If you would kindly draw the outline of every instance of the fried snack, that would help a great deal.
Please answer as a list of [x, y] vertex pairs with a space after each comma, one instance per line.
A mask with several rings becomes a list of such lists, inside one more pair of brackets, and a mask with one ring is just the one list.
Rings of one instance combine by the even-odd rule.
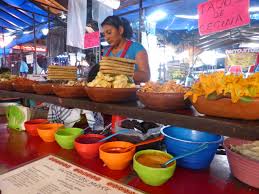
[[36, 83], [37, 83], [37, 81], [28, 79], [27, 78], [20, 77], [16, 78], [13, 80], [11, 81], [16, 84], [26, 85], [30, 85]]
[[205, 96], [207, 99], [210, 94], [215, 94], [218, 96], [222, 95], [224, 97], [229, 97], [230, 95], [231, 100], [233, 103], [237, 103], [242, 97], [249, 97], [253, 98], [255, 97], [259, 97], [259, 72], [252, 75], [247, 78], [243, 78], [243, 76], [241, 75], [235, 75], [231, 74], [229, 75], [225, 75], [224, 72], [216, 72], [208, 75], [202, 74], [200, 76], [199, 81], [193, 84], [192, 88], [185, 94], [185, 98], [192, 97], [192, 101], [195, 103], [197, 100], [199, 96]]
[[123, 75], [117, 75], [103, 74], [102, 72], [98, 72], [98, 73], [95, 79], [91, 82], [86, 85], [89, 87], [98, 87], [115, 88], [135, 88], [135, 84], [130, 82], [130, 80], [127, 76]]
[[234, 145], [236, 146], [231, 145], [230, 149], [235, 152], [248, 157], [259, 161], [259, 141], [254, 141], [254, 142], [246, 144], [238, 145]]
[[66, 83], [62, 85], [69, 86], [86, 86], [87, 84], [87, 82], [85, 81], [73, 81], [71, 80]]
[[152, 82], [148, 82], [139, 90], [142, 92], [146, 92], [163, 93], [184, 93], [188, 90], [187, 89], [173, 81], [169, 81], [163, 84], [156, 83]]
[[177, 82], [173, 81], [169, 81], [165, 83], [160, 86], [160, 88], [159, 92], [162, 93], [184, 93], [188, 90], [181, 85], [175, 83]]

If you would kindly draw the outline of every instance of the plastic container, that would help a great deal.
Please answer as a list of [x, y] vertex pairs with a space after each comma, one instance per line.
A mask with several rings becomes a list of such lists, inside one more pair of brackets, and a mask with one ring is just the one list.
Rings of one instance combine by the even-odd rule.
[[173, 175], [176, 167], [176, 162], [166, 168], [154, 168], [146, 166], [138, 162], [137, 159], [140, 155], [145, 154], [159, 153], [162, 154], [169, 156], [169, 158], [172, 158], [173, 156], [164, 152], [156, 150], [142, 150], [144, 151], [140, 151], [135, 154], [133, 160], [133, 167], [142, 181], [147, 184], [153, 186], [159, 186], [163, 184], [169, 180]]
[[56, 131], [55, 135], [55, 139], [60, 146], [64, 149], [73, 149], [74, 147], [74, 142], [76, 138], [82, 134], [83, 134], [83, 129], [79, 128], [63, 128]]
[[51, 123], [47, 124], [40, 124], [37, 129], [39, 135], [44, 142], [53, 142], [55, 141], [55, 137], [54, 136], [56, 131], [60, 128], [64, 126], [63, 124], [55, 123]]
[[[87, 135], [82, 135], [76, 138], [74, 144], [76, 150], [80, 156], [84, 159], [88, 159], [97, 157], [99, 153], [99, 147], [105, 142], [97, 142], [97, 141], [102, 139], [106, 136], [103, 135], [95, 134], [85, 134]], [[90, 141], [92, 140], [97, 140], [95, 141]]]
[[35, 120], [30, 120], [25, 122], [24, 125], [27, 133], [32, 136], [38, 136], [38, 132], [37, 129], [39, 125], [44, 123], [48, 123], [48, 120], [46, 119], [33, 119]]
[[133, 157], [135, 152], [135, 148], [132, 149], [127, 152], [121, 153], [111, 153], [104, 151], [107, 149], [116, 147], [120, 147], [125, 148], [130, 146], [134, 144], [131, 143], [122, 141], [113, 141], [115, 142], [111, 142], [105, 143], [99, 147], [99, 156], [102, 161], [112, 170], [122, 170], [126, 168], [130, 163]]
[[112, 128], [112, 133], [113, 133], [117, 132], [115, 131], [116, 123], [125, 119], [127, 118], [122, 116], [116, 115], [112, 115], [112, 123], [111, 130]]
[[[116, 136], [116, 138], [122, 141], [127, 141], [135, 144], [146, 140], [149, 139], [157, 137], [161, 134], [161, 129], [163, 126], [164, 125], [156, 124], [159, 126], [155, 128], [151, 128], [146, 132], [148, 133], [143, 133], [143, 132], [139, 130], [129, 129], [130, 131], [129, 133], [121, 134]], [[116, 122], [115, 127], [115, 132], [117, 132], [121, 130], [125, 130], [129, 128], [125, 128], [121, 127], [121, 123], [125, 120], [120, 120]], [[130, 120], [132, 119], [128, 119], [126, 120]], [[139, 119], [138, 121], [140, 122]]]
[[194, 130], [183, 128], [172, 126], [168, 127], [164, 127], [161, 131], [164, 136], [164, 140], [167, 148], [167, 152], [168, 152], [176, 157], [177, 156], [196, 149], [203, 144], [208, 143], [208, 148], [197, 153], [178, 160], [177, 163], [180, 166], [191, 169], [204, 169], [209, 167], [211, 162], [213, 159], [219, 145], [219, 144], [223, 142], [223, 137], [219, 135], [211, 134], [206, 132], [202, 132]]
[[234, 177], [247, 184], [258, 189], [259, 189], [259, 161], [255, 160], [239, 154], [230, 150], [230, 145], [241, 145], [245, 143], [250, 143], [251, 141], [244, 140], [233, 138], [228, 138], [224, 141], [223, 145], [226, 151], [227, 157], [231, 171]]

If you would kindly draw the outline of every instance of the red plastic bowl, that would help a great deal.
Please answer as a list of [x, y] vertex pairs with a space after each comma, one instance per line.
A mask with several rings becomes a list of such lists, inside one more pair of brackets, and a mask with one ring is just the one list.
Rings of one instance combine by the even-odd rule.
[[247, 157], [239, 154], [230, 150], [230, 145], [241, 145], [245, 143], [250, 143], [251, 141], [244, 140], [233, 138], [227, 138], [224, 142], [224, 148], [225, 146], [227, 156], [231, 171], [233, 175], [234, 176], [242, 182], [243, 182], [253, 187], [258, 188], [259, 188], [259, 161], [254, 160]]
[[33, 119], [35, 120], [30, 120], [25, 122], [24, 125], [26, 130], [28, 134], [34, 136], [38, 136], [38, 134], [37, 129], [39, 124], [48, 123], [48, 120], [46, 119]]
[[82, 135], [76, 138], [74, 144], [76, 150], [80, 156], [84, 159], [88, 159], [97, 157], [99, 153], [99, 147], [105, 142], [100, 142], [98, 143], [97, 141], [104, 138], [105, 136], [97, 134], [85, 134], [87, 135]]

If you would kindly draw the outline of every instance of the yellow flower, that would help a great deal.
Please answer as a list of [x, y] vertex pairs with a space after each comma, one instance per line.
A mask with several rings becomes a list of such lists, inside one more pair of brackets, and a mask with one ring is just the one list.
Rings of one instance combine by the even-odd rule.
[[235, 75], [231, 74], [229, 75], [225, 75], [224, 72], [216, 72], [208, 75], [202, 74], [201, 74], [198, 82], [194, 83], [190, 91], [185, 94], [185, 98], [192, 97], [192, 101], [195, 103], [197, 100], [199, 96], [205, 96], [206, 98], [211, 94], [215, 92], [216, 92], [217, 95], [223, 95], [228, 97], [230, 95], [232, 102], [234, 103], [238, 102], [241, 97], [259, 97], [259, 72], [252, 75], [247, 78], [243, 78], [243, 76], [241, 75]]

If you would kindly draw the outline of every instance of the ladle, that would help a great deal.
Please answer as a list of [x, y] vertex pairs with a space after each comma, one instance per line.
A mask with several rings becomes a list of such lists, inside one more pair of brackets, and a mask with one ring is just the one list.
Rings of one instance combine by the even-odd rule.
[[161, 136], [151, 139], [138, 143], [128, 147], [118, 147], [110, 148], [104, 151], [108, 152], [119, 153], [123, 153], [128, 151], [135, 147], [142, 145], [144, 145], [155, 142], [163, 140], [164, 136], [161, 135]]
[[180, 159], [185, 157], [199, 152], [207, 148], [208, 148], [208, 144], [206, 143], [203, 144], [196, 149], [191, 151], [175, 157], [160, 165], [162, 168], [166, 168], [167, 166], [168, 165], [176, 160]]
[[120, 130], [115, 133], [104, 138], [98, 141], [99, 142], [103, 142], [119, 134], [128, 133], [131, 131], [126, 129], [124, 130]]

